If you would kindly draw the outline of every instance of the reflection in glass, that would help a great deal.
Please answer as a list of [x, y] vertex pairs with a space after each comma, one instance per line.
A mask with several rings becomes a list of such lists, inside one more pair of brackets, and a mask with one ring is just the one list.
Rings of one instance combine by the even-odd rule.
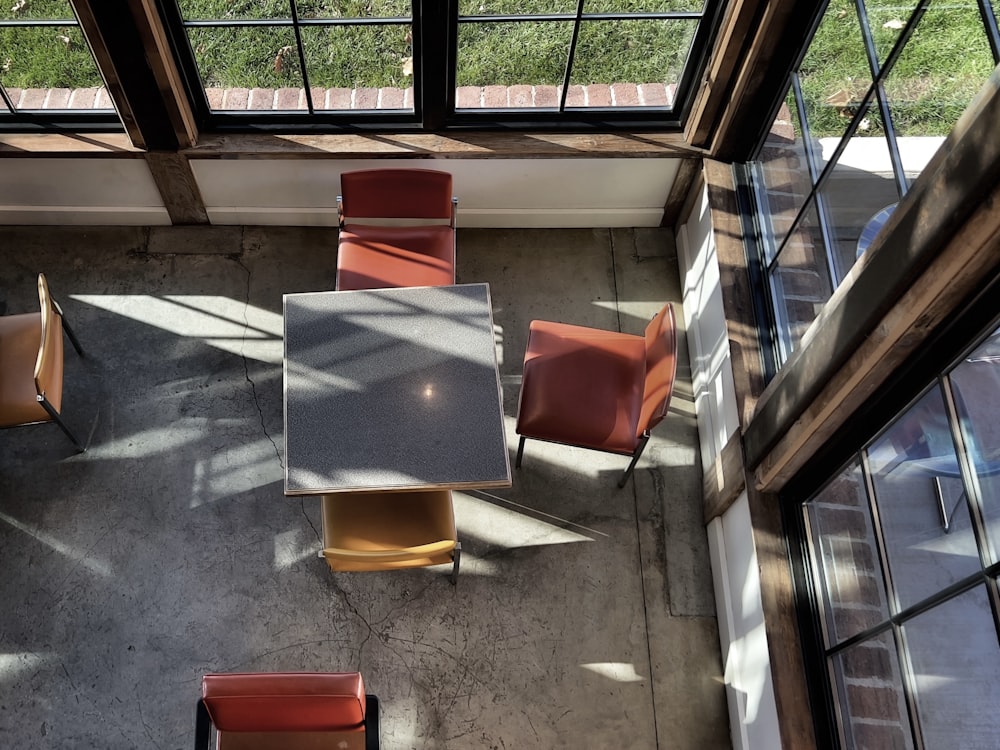
[[[858, 238], [869, 219], [883, 207], [900, 200], [888, 143], [880, 127], [871, 126], [864, 131], [860, 130], [850, 139], [821, 190], [833, 241], [832, 254], [838, 283], [844, 279], [856, 260]], [[876, 121], [880, 124], [880, 118], [872, 117]], [[830, 157], [824, 154], [823, 162]], [[834, 147], [836, 143], [823, 145]]]
[[879, 69], [883, 65], [905, 26], [913, 7], [896, 2], [886, 2], [886, 0], [864, 0], [864, 5], [868, 18], [869, 26], [876, 50]]
[[864, 641], [836, 654], [830, 658], [831, 677], [839, 705], [838, 717], [844, 745], [849, 748], [873, 748], [899, 750], [913, 747], [912, 734], [899, 667], [899, 659], [895, 641], [889, 631], [874, 638]]
[[704, 8], [705, 4], [704, 0], [586, 0], [584, 6], [584, 13], [627, 13], [650, 12], [701, 12]]
[[809, 550], [823, 608], [827, 646], [833, 646], [888, 619], [884, 582], [860, 465], [856, 461], [804, 506], [809, 532]]
[[839, 139], [845, 132], [872, 83], [867, 57], [853, 0], [831, 0], [828, 8], [804, 59], [799, 69], [799, 77], [809, 128], [813, 137]]
[[[458, 26], [457, 86], [470, 86], [561, 85], [564, 79], [573, 27], [571, 22], [525, 22], [521, 23], [463, 23]], [[517, 55], [510, 54], [512, 49], [519, 50]]]
[[[15, 27], [0, 27], [0, 82], [8, 89], [76, 89], [100, 87], [104, 85], [89, 48], [79, 28], [75, 26]], [[69, 91], [66, 96], [56, 99], [50, 95], [45, 104], [46, 109], [69, 109]], [[35, 105], [28, 104], [27, 109], [42, 109], [42, 100]]]
[[996, 709], [1000, 702], [1000, 649], [994, 622], [985, 587], [980, 586], [937, 606], [906, 623], [903, 630], [916, 690], [917, 716], [926, 748], [948, 750], [955, 748], [995, 748], [1000, 734], [1000, 714]]
[[772, 287], [779, 331], [782, 335], [785, 357], [790, 354], [832, 293], [832, 289], [826, 259], [826, 249], [814, 201], [808, 206], [795, 230], [790, 234], [771, 274]]
[[770, 230], [773, 242], [766, 243], [766, 259], [769, 263], [777, 249], [781, 245], [813, 186], [806, 154], [806, 145], [802, 131], [794, 93], [789, 87], [783, 106], [779, 110], [755, 163], [757, 179], [757, 194], [763, 196], [766, 225]]
[[697, 25], [697, 20], [638, 20], [634, 21], [582, 21], [570, 82], [580, 85], [626, 83], [662, 83], [670, 85], [679, 83]]
[[895, 590], [897, 611], [907, 608], [981, 569], [963, 484], [940, 389], [935, 387], [899, 418], [868, 450], [876, 503], [881, 523], [892, 584]]
[[963, 438], [974, 470], [987, 534], [988, 548], [987, 555], [990, 562], [1000, 561], [1000, 419], [996, 419], [1000, 411], [1000, 328], [952, 371], [950, 380], [961, 423]]
[[198, 27], [188, 28], [190, 42], [204, 86], [208, 88], [260, 88], [302, 87], [303, 83], [293, 30], [289, 27]]
[[905, 173], [910, 181], [918, 175], [991, 74], [994, 63], [979, 13], [978, 4], [973, 0], [961, 0], [947, 3], [931, 3], [886, 79], [884, 85], [893, 122], [896, 129]]

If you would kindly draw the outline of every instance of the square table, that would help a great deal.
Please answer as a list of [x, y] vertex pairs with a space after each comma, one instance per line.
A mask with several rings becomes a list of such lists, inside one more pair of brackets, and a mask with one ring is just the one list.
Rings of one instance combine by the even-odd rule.
[[349, 492], [507, 487], [511, 482], [489, 286], [482, 283], [435, 287], [395, 288], [284, 295], [285, 495], [308, 495]]

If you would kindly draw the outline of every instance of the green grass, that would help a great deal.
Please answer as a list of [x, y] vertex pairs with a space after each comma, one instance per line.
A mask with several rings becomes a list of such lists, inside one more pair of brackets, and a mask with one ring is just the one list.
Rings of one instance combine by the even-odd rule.
[[[897, 133], [904, 136], [945, 136], [993, 70], [994, 64], [978, 11], [970, 6], [932, 4], [884, 83]], [[808, 120], [813, 137], [836, 137], [843, 134], [860, 101], [871, 86], [872, 76], [865, 56], [860, 29], [851, 0], [833, 0], [800, 68], [800, 77]], [[868, 9], [881, 65], [899, 36], [901, 22], [906, 20], [909, 10], [907, 6], [874, 6]], [[868, 112], [863, 134], [876, 135], [884, 130], [877, 112]]]

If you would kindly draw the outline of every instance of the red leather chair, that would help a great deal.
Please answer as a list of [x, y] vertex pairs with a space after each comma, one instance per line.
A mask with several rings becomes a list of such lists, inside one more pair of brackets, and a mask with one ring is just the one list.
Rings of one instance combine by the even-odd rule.
[[348, 673], [283, 673], [209, 674], [202, 677], [202, 699], [198, 703], [195, 750], [209, 750], [214, 725], [218, 750], [303, 750], [309, 748], [340, 748], [344, 750], [379, 750], [378, 699], [367, 693], [360, 673]]
[[84, 356], [79, 343], [63, 316], [61, 308], [51, 297], [44, 274], [38, 274], [37, 284], [40, 308], [40, 312], [0, 316], [0, 420], [0, 427], [9, 427], [55, 421], [80, 452], [86, 450], [61, 418], [63, 387], [63, 331], [65, 331], [78, 354]]
[[525, 440], [531, 438], [633, 456], [618, 486], [624, 487], [649, 439], [649, 431], [665, 417], [671, 397], [676, 373], [676, 324], [672, 305], [667, 303], [646, 327], [644, 336], [640, 336], [547, 321], [531, 321], [525, 356], [516, 430], [520, 437], [515, 466], [520, 467]]
[[[455, 284], [455, 250], [456, 200], [452, 195], [452, 176], [445, 172], [422, 169], [379, 169], [348, 172], [341, 174], [342, 195], [338, 197], [339, 234], [336, 289], [345, 290], [415, 286], [438, 286]], [[383, 220], [377, 225], [357, 222], [370, 219]], [[407, 226], [396, 225], [399, 220], [409, 221]], [[392, 220], [394, 225], [385, 225], [385, 220]]]

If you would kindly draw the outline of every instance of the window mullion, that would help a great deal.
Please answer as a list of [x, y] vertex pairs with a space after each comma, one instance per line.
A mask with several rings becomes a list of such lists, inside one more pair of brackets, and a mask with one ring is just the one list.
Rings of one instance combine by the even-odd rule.
[[426, 130], [439, 130], [443, 128], [448, 117], [454, 108], [454, 93], [456, 44], [456, 22], [458, 11], [458, 0], [414, 0], [414, 57], [416, 62], [415, 101], [420, 108], [418, 114]]

